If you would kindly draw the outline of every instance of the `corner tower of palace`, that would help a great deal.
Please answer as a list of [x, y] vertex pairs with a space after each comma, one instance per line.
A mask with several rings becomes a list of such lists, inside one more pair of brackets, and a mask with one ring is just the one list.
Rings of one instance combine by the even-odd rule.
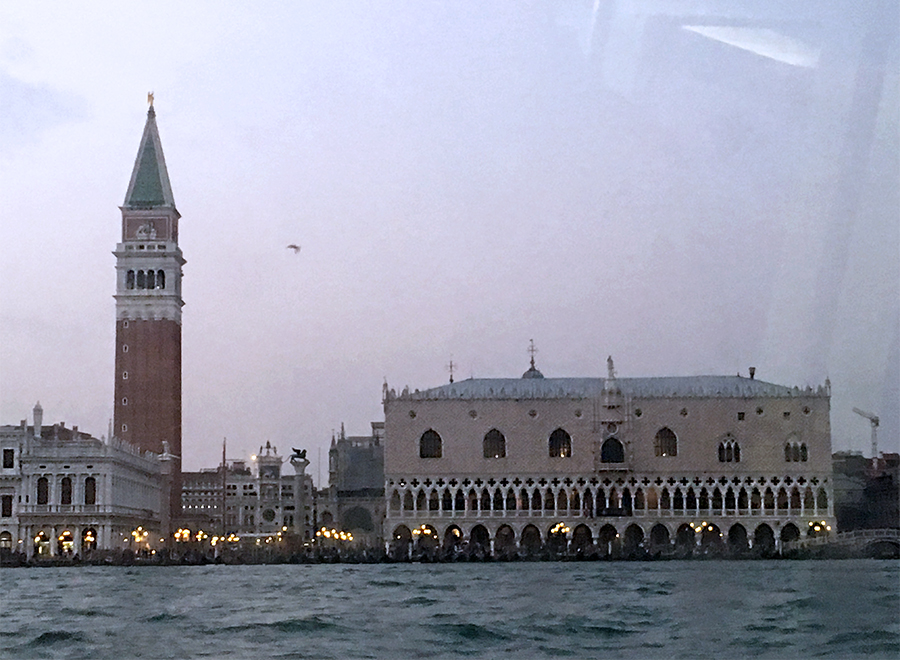
[[180, 515], [181, 417], [181, 343], [182, 267], [185, 262], [178, 244], [178, 222], [180, 215], [175, 206], [157, 126], [155, 110], [151, 104], [124, 202], [122, 208], [122, 241], [116, 246], [116, 322], [114, 435], [144, 450], [174, 454], [170, 506], [172, 516]]

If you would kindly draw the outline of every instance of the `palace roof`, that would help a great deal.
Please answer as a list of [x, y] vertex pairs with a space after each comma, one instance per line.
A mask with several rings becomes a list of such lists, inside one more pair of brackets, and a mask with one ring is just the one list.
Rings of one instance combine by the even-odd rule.
[[737, 398], [815, 396], [828, 396], [829, 386], [816, 388], [793, 388], [739, 376], [692, 376], [679, 377], [615, 378], [520, 378], [468, 379], [421, 391], [403, 391], [398, 397], [413, 400], [453, 399], [492, 400], [525, 399], [594, 398], [603, 394], [606, 387], [632, 398], [679, 398], [702, 397]]

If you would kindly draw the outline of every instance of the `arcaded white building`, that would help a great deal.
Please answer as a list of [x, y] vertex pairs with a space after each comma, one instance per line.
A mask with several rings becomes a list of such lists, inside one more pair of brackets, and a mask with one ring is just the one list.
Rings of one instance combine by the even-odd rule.
[[168, 500], [165, 491], [170, 455], [153, 453], [116, 439], [101, 440], [62, 423], [43, 425], [43, 409], [38, 403], [34, 409], [34, 423], [30, 426], [25, 419], [18, 426], [4, 425], [0, 429], [0, 553], [20, 552], [28, 557], [39, 556], [85, 555], [88, 551], [129, 549], [133, 551], [158, 547], [166, 534]]
[[788, 387], [740, 376], [617, 378], [610, 358], [605, 378], [546, 378], [532, 365], [521, 378], [469, 379], [420, 391], [384, 389], [386, 541], [478, 546], [487, 553], [544, 548], [592, 549], [604, 553], [702, 551], [776, 551], [781, 543], [811, 533], [836, 532], [833, 504], [829, 411], [830, 384], [814, 388]]

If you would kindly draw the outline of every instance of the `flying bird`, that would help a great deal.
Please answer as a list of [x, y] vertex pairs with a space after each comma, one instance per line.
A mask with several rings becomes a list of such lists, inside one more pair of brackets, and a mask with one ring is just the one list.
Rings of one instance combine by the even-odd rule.
[[301, 246], [294, 244], [290, 244], [285, 247], [289, 249], [293, 250], [295, 254], [299, 253], [300, 249], [301, 251]]

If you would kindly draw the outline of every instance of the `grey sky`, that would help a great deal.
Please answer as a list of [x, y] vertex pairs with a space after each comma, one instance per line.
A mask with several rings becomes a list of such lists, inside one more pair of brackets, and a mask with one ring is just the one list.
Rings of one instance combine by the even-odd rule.
[[881, 449], [898, 451], [900, 312], [898, 162], [898, 55], [896, 3], [705, 2], [632, 2], [273, 3], [165, 2], [144, 6], [99, 2], [41, 8], [7, 2], [0, 10], [0, 243], [0, 422], [17, 424], [39, 398], [47, 418], [103, 435], [112, 412], [114, 258], [123, 200], [144, 122], [146, 92], [155, 91], [158, 123], [181, 223], [180, 241], [184, 254], [184, 463], [188, 470], [217, 464], [225, 435], [231, 457], [247, 456], [263, 443], [310, 448], [314, 462], [342, 421], [356, 435], [380, 418], [381, 384], [426, 388], [445, 382], [451, 354], [458, 378], [519, 376], [528, 366], [528, 339], [536, 340], [538, 366], [548, 377], [602, 375], [610, 353], [621, 376], [732, 374], [756, 365], [758, 378], [786, 385], [833, 383], [833, 446], [868, 451], [869, 423], [850, 412], [853, 405], [882, 415]]

